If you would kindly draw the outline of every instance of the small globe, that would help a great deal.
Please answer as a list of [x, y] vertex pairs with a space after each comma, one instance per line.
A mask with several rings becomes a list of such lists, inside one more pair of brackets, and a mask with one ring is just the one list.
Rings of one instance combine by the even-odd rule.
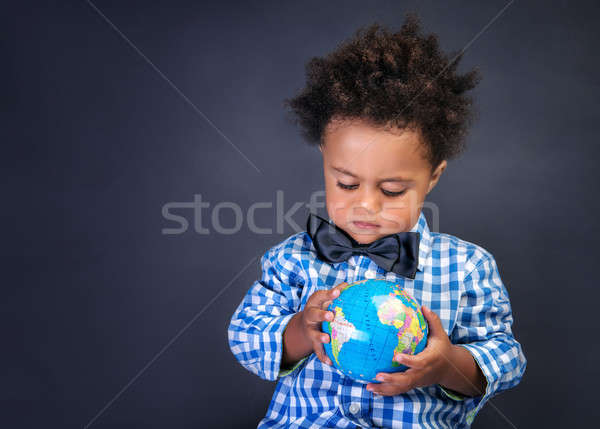
[[379, 279], [370, 279], [349, 284], [342, 289], [340, 294], [329, 306], [328, 310], [334, 313], [334, 319], [330, 322], [322, 322], [322, 331], [330, 335], [330, 342], [323, 345], [327, 354], [336, 368], [349, 377], [362, 382], [376, 382], [376, 374], [380, 372], [401, 372], [407, 370], [406, 366], [393, 361], [395, 353], [417, 354], [427, 346], [428, 326], [417, 302], [399, 284]]

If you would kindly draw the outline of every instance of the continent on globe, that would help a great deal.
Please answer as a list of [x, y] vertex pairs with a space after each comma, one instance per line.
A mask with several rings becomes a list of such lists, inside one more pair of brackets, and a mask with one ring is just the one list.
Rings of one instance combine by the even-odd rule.
[[340, 307], [335, 307], [335, 313], [334, 320], [330, 322], [331, 336], [331, 342], [332, 352], [336, 362], [339, 364], [338, 356], [344, 343], [345, 343], [352, 338], [356, 330], [355, 326], [346, 319], [342, 310]]
[[[417, 346], [424, 336], [424, 331], [419, 320], [419, 314], [410, 306], [405, 305], [403, 301], [398, 297], [404, 293], [403, 297], [406, 297], [406, 292], [396, 288], [383, 302], [379, 303], [377, 314], [379, 319], [382, 324], [391, 325], [397, 329], [398, 344], [394, 350], [394, 356], [399, 353], [414, 354]], [[399, 362], [393, 361], [391, 366], [400, 366]], [[411, 301], [410, 296], [407, 301]]]

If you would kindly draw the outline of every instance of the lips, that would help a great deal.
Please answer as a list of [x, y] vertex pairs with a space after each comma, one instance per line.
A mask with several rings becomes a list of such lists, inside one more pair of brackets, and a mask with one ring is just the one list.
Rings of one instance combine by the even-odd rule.
[[364, 229], [375, 229], [380, 227], [380, 225], [378, 224], [368, 222], [360, 221], [353, 221], [352, 224], [359, 228]]

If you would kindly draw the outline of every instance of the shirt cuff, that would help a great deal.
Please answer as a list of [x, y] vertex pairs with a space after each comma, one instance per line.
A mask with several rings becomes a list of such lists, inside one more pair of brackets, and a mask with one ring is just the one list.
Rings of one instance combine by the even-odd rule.
[[467, 398], [467, 396], [462, 395], [449, 389], [447, 389], [442, 386], [438, 384], [438, 386], [445, 395], [452, 399], [457, 401], [461, 401]]
[[289, 314], [281, 316], [275, 317], [263, 331], [262, 336], [262, 341], [264, 357], [263, 358], [264, 363], [265, 379], [269, 380], [273, 380], [277, 379], [280, 369], [283, 352], [283, 333], [293, 314]]
[[474, 407], [467, 414], [466, 420], [469, 425], [471, 425], [477, 413], [483, 406], [493, 395], [496, 390], [496, 384], [494, 381], [494, 377], [486, 363], [486, 360], [490, 364], [490, 361], [486, 354], [485, 348], [475, 344], [455, 344], [468, 350], [471, 354], [486, 380], [486, 389], [483, 394], [473, 397], [467, 397], [463, 398], [470, 401], [469, 408]]
[[288, 375], [293, 372], [298, 368], [307, 360], [308, 356], [303, 358], [295, 364], [292, 368], [288, 369], [280, 369], [278, 376], [278, 378], [280, 378]]

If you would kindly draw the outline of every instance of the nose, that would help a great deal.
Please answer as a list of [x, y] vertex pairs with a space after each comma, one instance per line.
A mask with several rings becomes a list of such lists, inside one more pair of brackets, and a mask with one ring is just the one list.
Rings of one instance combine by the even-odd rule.
[[368, 187], [364, 187], [359, 197], [359, 206], [367, 211], [371, 214], [379, 213], [381, 209], [381, 203], [380, 198], [376, 190], [370, 189]]

